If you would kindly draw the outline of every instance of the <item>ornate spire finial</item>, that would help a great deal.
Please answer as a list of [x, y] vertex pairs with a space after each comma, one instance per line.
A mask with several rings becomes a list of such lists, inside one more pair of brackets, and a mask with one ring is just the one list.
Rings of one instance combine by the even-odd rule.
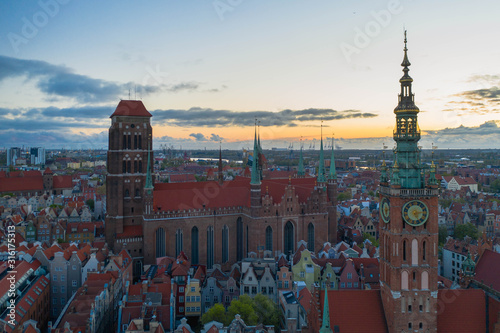
[[251, 173], [251, 184], [260, 184], [260, 174], [257, 165], [258, 165], [259, 151], [257, 137], [257, 120], [255, 120], [255, 125], [254, 142], [253, 157]]

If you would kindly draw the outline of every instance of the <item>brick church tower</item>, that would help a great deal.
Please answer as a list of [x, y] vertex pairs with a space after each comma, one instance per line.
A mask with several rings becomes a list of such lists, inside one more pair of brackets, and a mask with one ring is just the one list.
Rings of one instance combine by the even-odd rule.
[[436, 308], [438, 293], [437, 287], [438, 267], [438, 190], [434, 165], [430, 167], [428, 180], [426, 182], [425, 167], [421, 164], [419, 143], [420, 131], [417, 121], [418, 108], [414, 103], [414, 95], [412, 91], [412, 79], [408, 74], [410, 63], [407, 56], [406, 37], [405, 31], [404, 59], [402, 63], [404, 75], [400, 80], [401, 88], [398, 105], [394, 111], [396, 115], [396, 126], [392, 135], [396, 143], [394, 164], [390, 176], [384, 162], [381, 171], [380, 200], [380, 272], [381, 294], [389, 332], [437, 332], [437, 317]]
[[145, 187], [148, 173], [152, 170], [153, 165], [149, 151], [152, 146], [152, 129], [150, 121], [152, 116], [146, 109], [142, 101], [128, 100], [121, 100], [111, 117], [111, 126], [109, 130], [109, 143], [107, 159], [107, 174], [106, 183], [107, 205], [105, 232], [108, 244], [116, 254], [126, 247], [134, 261], [134, 275], [140, 274], [143, 261], [143, 218]]

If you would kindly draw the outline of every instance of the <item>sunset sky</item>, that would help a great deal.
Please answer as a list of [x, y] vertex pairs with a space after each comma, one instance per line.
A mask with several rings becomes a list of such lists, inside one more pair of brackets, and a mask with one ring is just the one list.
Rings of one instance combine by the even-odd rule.
[[156, 149], [161, 143], [186, 148], [216, 148], [221, 138], [226, 149], [251, 148], [255, 118], [259, 119], [263, 148], [284, 147], [294, 140], [296, 149], [302, 135], [306, 147], [319, 138], [322, 118], [324, 138], [335, 136], [337, 145], [346, 148], [381, 148], [383, 142], [392, 147], [392, 135], [403, 53], [403, 29], [408, 29], [408, 51], [415, 100], [421, 111], [419, 116], [423, 148], [430, 148], [432, 142], [440, 148], [500, 148], [500, 44], [498, 40], [500, 3], [496, 1], [417, 1], [265, 0], [149, 1], [115, 0], [106, 1], [58, 0], [23, 1], [4, 0], [0, 4], [0, 146], [44, 146], [48, 148], [107, 148], [107, 130], [110, 124], [109, 117], [121, 98], [141, 99], [152, 114]]

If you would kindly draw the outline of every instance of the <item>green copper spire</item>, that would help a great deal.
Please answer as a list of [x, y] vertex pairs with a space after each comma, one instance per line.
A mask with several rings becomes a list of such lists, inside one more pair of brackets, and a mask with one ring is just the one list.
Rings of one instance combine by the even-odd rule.
[[259, 152], [256, 129], [255, 128], [254, 143], [253, 158], [251, 174], [251, 180], [250, 184], [260, 184], [260, 176], [259, 171], [257, 166], [258, 164], [258, 158]]
[[400, 80], [401, 87], [401, 91], [398, 97], [398, 104], [394, 111], [396, 115], [396, 127], [393, 133], [393, 137], [397, 144], [396, 151], [396, 160], [394, 168], [399, 167], [399, 170], [393, 170], [393, 178], [398, 178], [398, 183], [403, 188], [419, 188], [423, 187], [421, 172], [422, 166], [420, 163], [420, 149], [417, 144], [420, 139], [420, 130], [417, 120], [418, 108], [414, 103], [414, 95], [412, 92], [412, 83], [413, 79], [408, 75], [410, 63], [408, 59], [407, 50], [407, 45], [406, 32], [405, 30], [404, 41], [404, 58], [402, 63], [404, 75]]
[[303, 148], [301, 144], [300, 151], [298, 167], [298, 171], [297, 175], [300, 176], [305, 176], [305, 173], [303, 159], [303, 154], [302, 150]]
[[148, 154], [147, 169], [147, 173], [146, 177], [145, 188], [148, 192], [148, 194], [151, 194], [151, 190], [154, 188], [152, 180], [151, 172], [150, 167], [150, 147], [148, 144]]
[[471, 254], [469, 251], [467, 258], [462, 264], [462, 270], [463, 276], [469, 277], [473, 277], [475, 274], [475, 263], [471, 256]]
[[336, 172], [334, 154], [334, 140], [332, 136], [332, 148], [330, 164], [329, 177], [330, 180], [335, 180], [336, 178]]
[[324, 159], [323, 147], [322, 132], [322, 124], [321, 126], [321, 132], [320, 151], [319, 168], [318, 172], [317, 181], [318, 183], [322, 183], [326, 182], [325, 174]]
[[320, 333], [333, 333], [330, 327], [329, 305], [328, 302], [328, 287], [326, 287], [325, 290], [324, 305], [323, 309], [322, 324], [321, 328], [319, 332]]

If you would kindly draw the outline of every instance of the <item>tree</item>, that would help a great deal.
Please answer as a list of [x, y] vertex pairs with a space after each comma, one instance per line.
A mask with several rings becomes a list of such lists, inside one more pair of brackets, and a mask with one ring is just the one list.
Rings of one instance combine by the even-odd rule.
[[490, 187], [491, 192], [499, 193], [500, 191], [500, 179], [495, 179], [495, 180], [491, 182]]
[[346, 192], [343, 192], [338, 195], [337, 200], [339, 202], [347, 200], [349, 200], [353, 197], [352, 196], [350, 191]]
[[247, 295], [241, 295], [238, 300], [233, 300], [230, 305], [228, 309], [228, 316], [229, 322], [235, 317], [238, 313], [247, 325], [254, 325], [258, 324], [259, 317], [255, 311], [253, 304], [253, 300]]
[[378, 247], [379, 245], [379, 240], [377, 239], [373, 236], [368, 233], [363, 233], [363, 242], [367, 239], [371, 242], [373, 246]]
[[471, 237], [473, 239], [477, 239], [478, 237], [478, 230], [476, 226], [469, 222], [469, 223], [464, 224], [460, 224], [455, 227], [454, 236], [456, 238], [462, 240], [467, 236]]
[[442, 246], [446, 241], [447, 236], [448, 238], [448, 231], [446, 227], [447, 226], [439, 226], [439, 241], [438, 241], [440, 246]]
[[95, 204], [93, 199], [88, 199], [86, 202], [86, 203], [90, 208], [93, 212], [94, 210], [94, 208]]
[[215, 321], [223, 323], [226, 325], [228, 320], [227, 319], [226, 311], [224, 307], [221, 303], [217, 303], [212, 307], [205, 313], [202, 316], [201, 320], [203, 325], [204, 325], [212, 321]]
[[261, 294], [259, 294], [254, 297], [254, 309], [258, 317], [258, 322], [267, 325], [274, 325], [275, 328], [279, 327], [280, 321], [280, 312], [276, 304], [268, 297]]

